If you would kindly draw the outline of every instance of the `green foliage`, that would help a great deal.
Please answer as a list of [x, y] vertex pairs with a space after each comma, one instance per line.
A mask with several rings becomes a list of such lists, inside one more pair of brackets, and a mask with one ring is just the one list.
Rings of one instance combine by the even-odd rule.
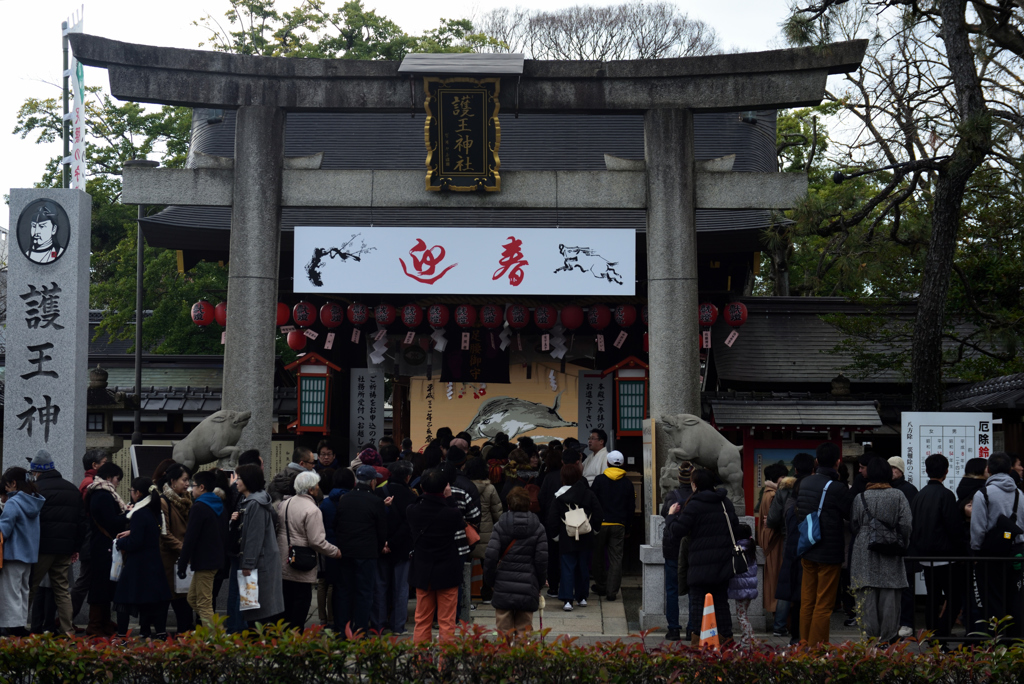
[[1018, 682], [1024, 656], [1021, 646], [991, 645], [947, 654], [909, 641], [889, 647], [866, 641], [806, 649], [760, 646], [748, 649], [698, 650], [674, 643], [650, 648], [642, 639], [582, 645], [564, 636], [550, 641], [537, 634], [522, 639], [492, 634], [479, 627], [467, 630], [450, 643], [413, 644], [410, 640], [356, 636], [346, 641], [316, 627], [297, 634], [278, 625], [230, 636], [220, 628], [201, 627], [187, 636], [162, 642], [65, 639], [47, 636], [5, 639], [0, 645], [0, 679], [41, 684], [181, 683], [311, 684], [328, 681], [357, 683], [460, 682], [479, 684], [524, 682], [732, 684], [870, 682], [874, 684], [930, 684], [936, 681], [963, 684]]
[[278, 11], [275, 0], [230, 0], [231, 6], [226, 15], [227, 27], [209, 15], [193, 23], [210, 31], [211, 37], [199, 46], [209, 45], [216, 50], [250, 55], [400, 61], [408, 52], [472, 52], [484, 46], [500, 46], [498, 42], [474, 31], [470, 19], [442, 19], [439, 26], [418, 37], [408, 35], [393, 21], [365, 8], [360, 0], [350, 0], [333, 13], [329, 11], [322, 0], [305, 0], [291, 11]]

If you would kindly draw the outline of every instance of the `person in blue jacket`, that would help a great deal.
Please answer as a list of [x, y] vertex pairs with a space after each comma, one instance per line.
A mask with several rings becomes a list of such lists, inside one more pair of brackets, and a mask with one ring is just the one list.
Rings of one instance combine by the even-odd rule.
[[0, 571], [0, 629], [3, 635], [16, 636], [28, 636], [25, 628], [29, 614], [29, 596], [31, 569], [38, 559], [40, 532], [40, 515], [45, 499], [38, 493], [34, 482], [30, 481], [28, 471], [22, 468], [13, 467], [7, 470], [0, 479], [0, 491], [5, 502], [0, 517], [0, 532], [3, 536], [3, 567]]

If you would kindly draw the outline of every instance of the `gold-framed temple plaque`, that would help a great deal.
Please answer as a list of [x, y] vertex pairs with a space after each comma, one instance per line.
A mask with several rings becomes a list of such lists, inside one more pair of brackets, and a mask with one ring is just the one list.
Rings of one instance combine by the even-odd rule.
[[500, 127], [498, 118], [500, 78], [472, 79], [461, 77], [450, 78], [424, 77], [426, 121], [424, 131], [427, 154], [426, 189], [430, 191], [500, 191], [499, 159]]

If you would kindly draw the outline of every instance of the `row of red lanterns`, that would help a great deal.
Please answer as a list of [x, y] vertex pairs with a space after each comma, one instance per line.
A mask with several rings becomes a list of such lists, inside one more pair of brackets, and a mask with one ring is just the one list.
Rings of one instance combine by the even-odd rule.
[[[276, 318], [277, 327], [287, 325], [290, 317], [301, 329], [311, 326], [318, 320], [329, 329], [339, 327], [346, 319], [355, 326], [366, 324], [371, 318], [385, 327], [400, 317], [403, 324], [410, 328], [418, 328], [425, 318], [422, 306], [410, 303], [403, 306], [400, 312], [391, 304], [383, 303], [371, 308], [360, 302], [354, 302], [345, 309], [337, 303], [329, 302], [320, 307], [319, 316], [314, 305], [303, 301], [290, 308], [284, 303], [277, 303]], [[529, 325], [531, 317], [529, 308], [521, 304], [512, 304], [503, 311], [501, 305], [489, 304], [478, 307], [464, 304], [454, 307], [454, 321], [459, 327], [471, 328], [478, 322], [487, 329], [498, 329], [507, 321], [512, 329], [521, 329]], [[581, 306], [569, 305], [560, 310], [562, 325], [571, 332], [582, 326], [585, 321], [596, 330], [603, 330], [613, 321], [621, 327], [629, 327], [637, 321], [637, 308], [629, 304], [618, 305], [614, 309], [602, 304], [595, 304], [585, 312]], [[191, 306], [191, 318], [196, 325], [205, 326], [215, 322], [223, 327], [226, 323], [227, 302], [221, 302], [215, 306], [203, 299]], [[535, 306], [532, 317], [539, 329], [551, 329], [558, 323], [559, 311], [549, 303]], [[448, 307], [443, 304], [433, 304], [426, 308], [426, 321], [434, 328], [445, 327], [452, 318]], [[725, 307], [725, 322], [732, 327], [739, 327], [747, 320], [748, 312], [743, 302], [730, 302]], [[710, 327], [718, 320], [719, 310], [713, 303], [703, 302], [698, 309], [700, 326]], [[645, 326], [649, 322], [646, 304], [639, 313]]]

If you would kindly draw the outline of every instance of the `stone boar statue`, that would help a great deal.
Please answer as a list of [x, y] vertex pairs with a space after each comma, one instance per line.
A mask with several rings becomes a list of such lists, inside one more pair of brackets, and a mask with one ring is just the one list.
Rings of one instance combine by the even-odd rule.
[[659, 425], [668, 437], [667, 461], [661, 470], [661, 494], [663, 499], [672, 489], [678, 486], [678, 469], [681, 462], [688, 461], [718, 473], [738, 514], [745, 510], [741, 456], [742, 448], [731, 443], [712, 426], [697, 416], [689, 414], [663, 416]]
[[197, 467], [219, 460], [219, 467], [232, 470], [236, 465], [240, 450], [236, 445], [251, 416], [251, 411], [239, 412], [231, 410], [220, 410], [202, 421], [182, 440], [174, 445], [172, 455], [174, 461], [183, 465], [194, 471]]

